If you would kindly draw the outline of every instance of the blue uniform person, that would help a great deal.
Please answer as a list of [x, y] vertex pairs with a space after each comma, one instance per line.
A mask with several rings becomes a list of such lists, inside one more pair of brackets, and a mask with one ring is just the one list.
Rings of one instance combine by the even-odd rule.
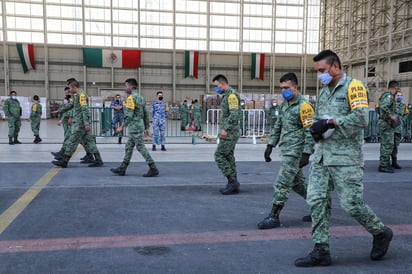
[[111, 102], [110, 107], [112, 110], [113, 108], [112, 128], [114, 132], [114, 136], [119, 135], [119, 139], [118, 142], [120, 145], [122, 138], [122, 132], [117, 133], [116, 130], [118, 126], [122, 125], [124, 117], [123, 105], [123, 101], [121, 100], [121, 96], [118, 94], [116, 94], [115, 100]]
[[153, 101], [150, 111], [150, 113], [153, 119], [153, 132], [152, 147], [152, 151], [156, 151], [156, 146], [159, 135], [160, 133], [161, 149], [162, 151], [166, 151], [165, 145], [166, 139], [165, 137], [166, 123], [168, 108], [168, 107], [167, 103], [163, 101], [164, 97], [163, 96], [163, 92], [158, 90], [157, 95], [157, 101]]

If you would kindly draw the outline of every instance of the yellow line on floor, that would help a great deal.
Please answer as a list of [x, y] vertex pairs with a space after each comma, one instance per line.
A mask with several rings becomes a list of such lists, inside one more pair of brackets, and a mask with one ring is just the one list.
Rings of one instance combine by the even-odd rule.
[[[0, 236], [8, 227], [23, 211], [52, 180], [52, 178], [62, 169], [59, 167], [53, 167], [44, 175], [17, 200], [5, 211], [0, 215]], [[78, 153], [79, 149], [77, 149], [73, 156], [74, 156]]]

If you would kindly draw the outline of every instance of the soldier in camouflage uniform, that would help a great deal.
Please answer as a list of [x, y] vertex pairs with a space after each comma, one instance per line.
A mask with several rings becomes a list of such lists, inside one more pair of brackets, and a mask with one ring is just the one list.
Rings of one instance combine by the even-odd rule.
[[273, 99], [272, 101], [272, 105], [269, 110], [268, 121], [269, 119], [269, 126], [271, 132], [278, 118], [280, 110], [280, 105], [279, 107], [277, 99]]
[[156, 151], [156, 145], [158, 141], [159, 135], [160, 132], [161, 149], [162, 151], [166, 151], [165, 145], [166, 139], [165, 137], [166, 123], [168, 108], [168, 107], [167, 103], [163, 101], [163, 92], [158, 90], [157, 95], [158, 100], [153, 102], [150, 111], [150, 113], [153, 119], [153, 132], [152, 147], [152, 151]]
[[5, 114], [8, 118], [8, 126], [9, 130], [8, 133], [9, 141], [9, 145], [20, 144], [22, 143], [18, 140], [18, 136], [21, 126], [21, 121], [20, 117], [22, 114], [22, 109], [20, 103], [17, 99], [17, 95], [16, 91], [11, 91], [10, 94], [10, 98], [6, 99], [4, 105], [4, 110]]
[[42, 107], [40, 103], [39, 104], [39, 99], [38, 95], [34, 95], [33, 97], [33, 101], [34, 101], [31, 108], [30, 121], [31, 119], [31, 128], [35, 138], [33, 142], [37, 144], [38, 143], [42, 141], [42, 140], [39, 136], [39, 131], [41, 120], [42, 111]]
[[213, 78], [213, 83], [215, 86], [215, 91], [219, 94], [223, 94], [223, 97], [221, 101], [221, 118], [219, 132], [218, 134], [219, 142], [215, 155], [215, 161], [222, 172], [227, 178], [228, 183], [225, 188], [220, 189], [221, 194], [225, 195], [238, 194], [240, 185], [237, 179], [236, 162], [235, 163], [234, 151], [236, 144], [240, 136], [240, 119], [241, 115], [240, 104], [240, 96], [233, 88], [229, 86], [227, 78], [223, 75], [218, 75]]
[[78, 146], [82, 141], [86, 151], [92, 153], [95, 159], [95, 160], [87, 166], [92, 167], [99, 167], [103, 165], [103, 161], [102, 160], [94, 139], [90, 132], [90, 114], [88, 104], [88, 99], [86, 93], [80, 89], [79, 83], [74, 79], [69, 85], [74, 97], [72, 101], [55, 112], [60, 114], [69, 111], [73, 109], [73, 120], [71, 130], [71, 134], [68, 141], [67, 148], [65, 148], [64, 153], [56, 160], [51, 162], [56, 166], [67, 167], [68, 162], [74, 153]]
[[[284, 100], [279, 109], [280, 114], [272, 130], [269, 142], [265, 151], [264, 157], [267, 163], [271, 161], [270, 155], [272, 152], [273, 147], [279, 146], [281, 158], [281, 165], [278, 176], [274, 185], [274, 197], [272, 203], [272, 209], [268, 217], [267, 217], [257, 225], [259, 229], [269, 229], [281, 226], [280, 225], [279, 215], [287, 200], [291, 189], [306, 200], [307, 186], [303, 173], [302, 168], [308, 164], [310, 155], [313, 153], [314, 141], [310, 132], [310, 127], [313, 122], [314, 111], [312, 107], [300, 94], [298, 90], [298, 81], [295, 73], [287, 73], [280, 78], [280, 86]], [[303, 221], [310, 221], [310, 216], [305, 216]]]
[[179, 110], [180, 114], [181, 126], [181, 130], [184, 131], [185, 131], [187, 126], [189, 122], [189, 109], [187, 105], [187, 100], [184, 100], [183, 104], [180, 106]]
[[381, 138], [380, 147], [380, 157], [378, 170], [381, 172], [392, 173], [394, 172], [393, 168], [390, 164], [390, 157], [394, 149], [395, 143], [394, 144], [395, 136], [395, 129], [400, 123], [399, 117], [396, 114], [396, 109], [395, 94], [399, 87], [398, 81], [390, 81], [388, 87], [389, 91], [382, 94], [379, 100], [379, 125]]
[[395, 169], [401, 169], [401, 166], [399, 165], [397, 160], [398, 148], [400, 144], [402, 137], [402, 132], [405, 131], [405, 125], [404, 121], [408, 115], [409, 114], [409, 110], [407, 106], [402, 102], [403, 98], [402, 93], [401, 91], [397, 91], [395, 96], [396, 108], [395, 114], [400, 118], [401, 122], [394, 130], [394, 146], [393, 150], [391, 154], [392, 162], [392, 167]]
[[359, 81], [350, 77], [343, 73], [339, 58], [333, 51], [325, 50], [314, 57], [315, 69], [318, 74], [318, 78], [323, 85], [320, 91], [315, 111], [314, 122], [310, 129], [313, 137], [318, 144], [315, 148], [307, 190], [307, 202], [311, 208], [312, 226], [312, 238], [315, 245], [312, 252], [308, 256], [295, 260], [295, 265], [301, 267], [326, 266], [331, 264], [331, 260], [329, 248], [329, 223], [331, 212], [331, 193], [334, 188], [340, 200], [341, 207], [362, 225], [367, 231], [373, 235], [373, 246], [369, 256], [373, 260], [379, 260], [384, 257], [389, 247], [393, 234], [390, 228], [386, 227], [367, 204], [363, 200], [363, 170], [364, 166], [362, 149], [364, 134], [364, 129], [368, 123], [368, 92], [366, 87]]
[[195, 131], [200, 131], [202, 130], [201, 127], [202, 107], [200, 104], [199, 105], [197, 98], [196, 100], [195, 98], [194, 103], [192, 106], [193, 110], [192, 108], [194, 119]]
[[117, 128], [116, 132], [121, 132], [125, 126], [128, 128], [128, 140], [125, 146], [125, 154], [122, 164], [117, 168], [112, 168], [110, 171], [123, 177], [133, 155], [133, 150], [135, 146], [141, 154], [150, 168], [148, 172], [142, 176], [147, 177], [153, 177], [158, 175], [159, 173], [154, 161], [145, 146], [143, 138], [143, 134], [148, 135], [149, 125], [149, 115], [146, 109], [146, 101], [137, 91], [138, 84], [136, 79], [130, 78], [125, 81], [125, 91], [128, 95], [125, 103], [124, 112], [124, 122]]

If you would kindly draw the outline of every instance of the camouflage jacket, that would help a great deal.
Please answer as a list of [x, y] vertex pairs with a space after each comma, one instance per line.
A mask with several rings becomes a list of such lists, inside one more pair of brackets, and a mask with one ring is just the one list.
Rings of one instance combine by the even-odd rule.
[[397, 133], [401, 133], [404, 125], [403, 121], [405, 121], [409, 113], [409, 109], [408, 109], [407, 105], [401, 102], [395, 104], [396, 110], [395, 114], [396, 113], [402, 121], [399, 126], [395, 128], [395, 132]]
[[22, 113], [22, 109], [20, 103], [17, 99], [13, 99], [9, 98], [5, 100], [4, 107], [4, 111], [6, 116], [11, 117], [18, 118], [20, 117]]
[[34, 103], [33, 103], [31, 108], [30, 119], [37, 119], [41, 118], [42, 112], [42, 107], [40, 103], [36, 102]]
[[125, 104], [124, 111], [124, 118], [123, 125], [128, 128], [128, 133], [140, 133], [144, 131], [149, 129], [149, 116], [148, 112], [146, 108], [146, 102], [144, 98], [139, 94], [135, 91], [127, 97]]
[[221, 103], [221, 117], [220, 130], [233, 131], [235, 130], [240, 131], [240, 121], [242, 113], [240, 107], [240, 97], [236, 90], [230, 87], [229, 87], [223, 96]]
[[313, 162], [318, 163], [322, 163], [326, 166], [338, 166], [363, 165], [363, 156], [362, 147], [364, 140], [364, 129], [368, 123], [368, 89], [359, 81], [345, 75], [331, 91], [328, 86], [324, 86], [320, 91], [316, 106], [314, 120], [316, 121], [327, 117], [336, 119], [337, 127], [329, 138], [321, 140], [315, 150]]
[[66, 112], [72, 110], [72, 116], [73, 122], [72, 126], [83, 127], [87, 125], [90, 125], [90, 114], [88, 104], [88, 99], [86, 93], [82, 90], [80, 90], [77, 94], [73, 95], [72, 94], [72, 99], [68, 104], [64, 105], [60, 108], [59, 107], [58, 113], [61, 114]]
[[379, 100], [379, 119], [381, 123], [383, 123], [382, 122], [391, 124], [392, 122], [390, 118], [390, 116], [395, 114], [396, 110], [396, 106], [395, 97], [391, 92], [388, 91], [381, 95], [381, 96]]
[[310, 127], [313, 122], [314, 111], [312, 106], [299, 94], [295, 101], [289, 105], [288, 101], [285, 100], [279, 107], [279, 115], [273, 128], [272, 129], [269, 144], [274, 146], [279, 145], [281, 155], [300, 157], [302, 153], [313, 154], [315, 141], [310, 133]]

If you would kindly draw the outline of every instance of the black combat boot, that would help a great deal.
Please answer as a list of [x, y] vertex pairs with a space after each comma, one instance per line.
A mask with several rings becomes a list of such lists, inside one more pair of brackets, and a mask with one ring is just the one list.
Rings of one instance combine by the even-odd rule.
[[393, 233], [391, 229], [389, 227], [385, 227], [384, 231], [382, 233], [373, 236], [373, 246], [371, 251], [370, 258], [373, 260], [379, 260], [383, 258], [387, 252], [390, 242], [391, 241], [393, 237]]
[[390, 166], [389, 165], [387, 166], [379, 166], [379, 169], [378, 167], [379, 172], [390, 173], [394, 173], [394, 169]]
[[85, 153], [87, 154], [83, 157], [81, 159], [80, 163], [87, 164], [94, 163], [95, 161], [95, 159], [92, 153]]
[[166, 151], [165, 145], [161, 145], [161, 151]]
[[118, 140], [118, 144], [121, 144], [122, 142], [122, 137], [119, 137]]
[[302, 217], [302, 221], [305, 222], [312, 222], [312, 219], [310, 214], [308, 215], [306, 215]]
[[152, 151], [156, 151], [156, 145], [152, 145]]
[[298, 258], [295, 262], [295, 266], [300, 267], [304, 267], [323, 266], [327, 266], [331, 264], [331, 259], [330, 255], [329, 246], [328, 244], [315, 244], [313, 251], [309, 253], [306, 257], [300, 258]]
[[395, 169], [401, 169], [402, 167], [398, 164], [397, 159], [397, 157], [392, 157], [392, 167]]
[[147, 173], [142, 176], [144, 177], [154, 177], [158, 175], [159, 173], [159, 172], [155, 164], [156, 163], [151, 163], [150, 165], [149, 163], [149, 168], [150, 168], [148, 172]]
[[88, 167], [99, 167], [103, 166], [103, 162], [102, 160], [99, 152], [93, 154], [95, 159], [93, 162], [88, 165]]
[[124, 163], [122, 163], [119, 167], [115, 168], [112, 168], [110, 169], [112, 173], [118, 174], [120, 176], [125, 176], [125, 172], [127, 168], [127, 165]]
[[14, 144], [20, 144], [22, 143], [18, 140], [18, 136], [16, 136], [18, 135], [14, 136]]
[[57, 160], [52, 161], [53, 164], [57, 166], [59, 166], [63, 168], [66, 168], [68, 164], [68, 162], [70, 158], [68, 155], [62, 154], [61, 158]]
[[36, 144], [42, 141], [42, 139], [38, 136], [40, 135], [35, 135], [35, 138], [33, 142], [34, 143]]
[[9, 145], [14, 145], [14, 142], [12, 137], [9, 137]]
[[223, 195], [227, 195], [238, 194], [239, 192], [240, 184], [237, 180], [237, 178], [234, 178], [228, 177], [228, 182], [225, 188], [220, 189], [220, 193]]
[[268, 217], [267, 217], [258, 224], [258, 228], [261, 229], [269, 229], [273, 228], [280, 227], [280, 223], [279, 216], [281, 211], [283, 207], [283, 205], [277, 205], [273, 204], [272, 209]]
[[65, 153], [64, 152], [63, 148], [62, 147], [60, 150], [61, 151], [55, 152], [51, 152], [52, 155], [56, 157], [57, 156]]

